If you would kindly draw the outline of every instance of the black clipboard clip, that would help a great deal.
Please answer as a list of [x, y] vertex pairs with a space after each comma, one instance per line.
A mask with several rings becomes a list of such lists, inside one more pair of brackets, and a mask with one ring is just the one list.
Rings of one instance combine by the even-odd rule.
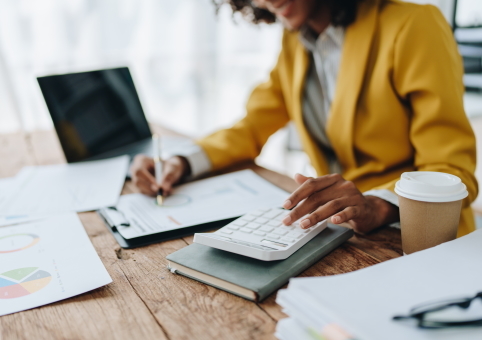
[[117, 231], [117, 228], [121, 226], [128, 227], [130, 226], [130, 223], [122, 212], [117, 210], [116, 207], [106, 207], [108, 208], [103, 208], [97, 211], [103, 217], [106, 222], [111, 228], [112, 230]]

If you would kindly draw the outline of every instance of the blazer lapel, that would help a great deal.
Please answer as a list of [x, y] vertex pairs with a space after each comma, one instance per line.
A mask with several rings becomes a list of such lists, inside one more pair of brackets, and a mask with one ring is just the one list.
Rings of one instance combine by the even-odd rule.
[[344, 172], [357, 166], [354, 151], [353, 139], [354, 135], [354, 125], [356, 109], [359, 96], [362, 88], [372, 43], [377, 23], [379, 0], [361, 2], [356, 21], [346, 29], [341, 62], [335, 94], [327, 124], [327, 134], [334, 149], [343, 167]]

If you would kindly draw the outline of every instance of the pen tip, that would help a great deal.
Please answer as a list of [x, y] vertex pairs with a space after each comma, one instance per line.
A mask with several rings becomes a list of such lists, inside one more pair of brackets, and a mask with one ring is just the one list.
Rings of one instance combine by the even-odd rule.
[[159, 205], [163, 205], [163, 200], [164, 200], [163, 196], [159, 195], [157, 197], [157, 204]]

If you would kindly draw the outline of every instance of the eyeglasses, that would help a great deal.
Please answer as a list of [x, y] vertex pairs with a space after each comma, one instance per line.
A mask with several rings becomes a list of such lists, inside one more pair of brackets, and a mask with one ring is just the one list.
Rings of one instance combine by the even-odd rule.
[[[468, 298], [463, 298], [425, 304], [412, 308], [408, 316], [394, 316], [393, 320], [399, 321], [404, 320], [416, 320], [418, 328], [433, 329], [437, 329], [450, 327], [471, 326], [482, 326], [482, 309], [475, 313], [466, 313], [474, 300], [481, 299], [482, 303], [482, 292], [478, 292], [475, 296]], [[460, 314], [461, 311], [465, 313]]]

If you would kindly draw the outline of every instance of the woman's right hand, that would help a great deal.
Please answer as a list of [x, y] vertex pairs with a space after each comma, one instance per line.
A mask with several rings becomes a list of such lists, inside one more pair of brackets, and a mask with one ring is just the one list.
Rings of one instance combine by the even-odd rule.
[[154, 167], [155, 167], [153, 159], [144, 155], [137, 155], [134, 160], [131, 167], [131, 174], [133, 182], [139, 189], [144, 194], [151, 196], [156, 196], [159, 189], [163, 189], [163, 195], [169, 195], [171, 192], [174, 185], [180, 182], [183, 177], [189, 175], [190, 171], [190, 167], [186, 158], [179, 156], [174, 156], [165, 161], [164, 160], [162, 177], [160, 185], [157, 183], [154, 174]]

